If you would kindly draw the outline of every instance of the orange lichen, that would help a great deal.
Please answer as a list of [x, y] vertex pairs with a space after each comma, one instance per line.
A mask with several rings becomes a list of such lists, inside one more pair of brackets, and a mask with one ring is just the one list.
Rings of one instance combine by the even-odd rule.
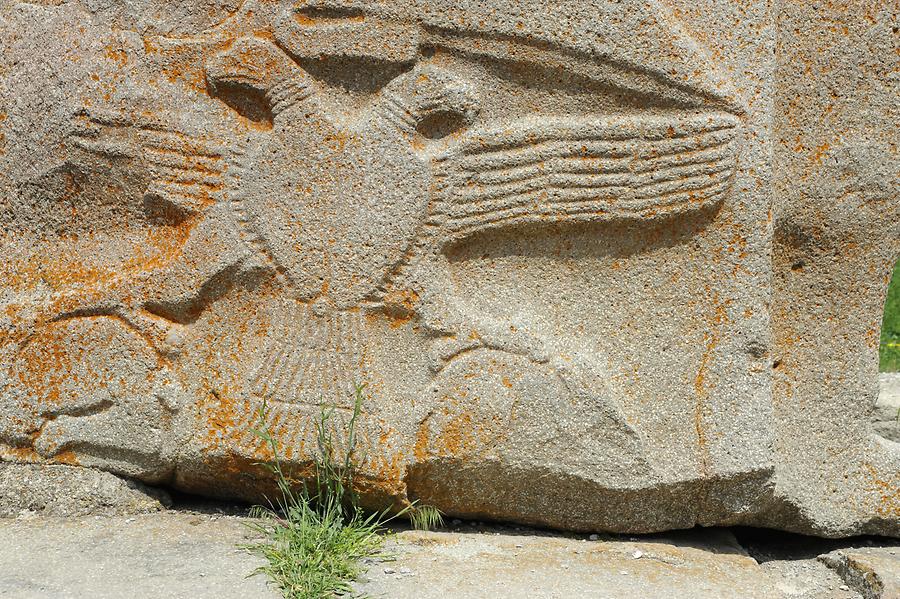
[[69, 450], [65, 450], [60, 452], [52, 457], [50, 460], [53, 463], [72, 465], [80, 465], [76, 455], [73, 451]]
[[236, 430], [237, 413], [235, 407], [235, 401], [224, 392], [212, 390], [209, 397], [204, 403], [206, 418], [206, 438], [207, 446], [214, 447], [218, 445], [221, 440], [230, 437]]
[[386, 313], [390, 321], [390, 327], [396, 329], [410, 322], [415, 315], [420, 298], [415, 291], [407, 289], [392, 291], [385, 295], [384, 302], [387, 308]]
[[303, 26], [313, 26], [317, 24], [316, 20], [302, 13], [298, 12], [294, 14], [294, 18], [297, 23]]
[[475, 428], [473, 425], [471, 414], [463, 412], [450, 420], [442, 431], [438, 441], [440, 453], [447, 455], [459, 456], [463, 450], [470, 450], [475, 448], [477, 440], [474, 434]]
[[350, 134], [340, 131], [329, 133], [322, 141], [329, 146], [336, 152], [343, 152], [344, 149], [347, 143], [351, 138]]
[[[709, 330], [704, 332], [704, 349], [694, 382], [696, 405], [694, 413], [694, 422], [700, 458], [699, 465], [701, 472], [704, 477], [709, 475], [708, 454], [708, 435], [704, 422], [709, 414], [709, 406], [705, 403], [709, 393], [709, 384], [707, 380], [708, 371], [716, 349], [721, 339], [721, 327], [729, 321], [725, 305], [718, 298], [718, 294], [713, 294], [714, 313], [710, 320]], [[707, 293], [711, 292], [707, 287]]]
[[[76, 402], [83, 396], [102, 396], [111, 380], [111, 374], [106, 364], [85, 358], [90, 347], [82, 340], [82, 330], [73, 330], [65, 323], [47, 326], [28, 339], [12, 369], [12, 374], [24, 388], [29, 390], [37, 405], [50, 407]], [[91, 345], [110, 348], [120, 342], [117, 336], [121, 329], [117, 328], [98, 329], [90, 327]], [[113, 316], [100, 315], [82, 317], [82, 320], [119, 319]]]
[[815, 151], [812, 157], [812, 161], [820, 165], [822, 164], [822, 159], [827, 152], [830, 148], [830, 144], [827, 142], [825, 142], [820, 145], [816, 147]]
[[891, 480], [885, 480], [879, 476], [878, 470], [871, 463], [864, 463], [863, 467], [867, 470], [870, 485], [870, 489], [873, 494], [879, 498], [875, 510], [880, 516], [888, 518], [895, 518], [900, 516], [900, 476], [895, 474]]
[[424, 461], [427, 457], [429, 442], [428, 420], [427, 419], [419, 425], [416, 434], [416, 438], [413, 450], [413, 454], [416, 460], [420, 462]]
[[37, 463], [42, 461], [41, 457], [32, 447], [15, 447], [0, 445], [0, 458], [14, 462], [29, 463]]
[[115, 61], [120, 67], [124, 67], [128, 61], [128, 55], [122, 48], [109, 45], [105, 46], [105, 56], [111, 60]]
[[[0, 155], [3, 155], [5, 152], [5, 134], [0, 130]], [[0, 111], [0, 123], [7, 119], [6, 113]]]

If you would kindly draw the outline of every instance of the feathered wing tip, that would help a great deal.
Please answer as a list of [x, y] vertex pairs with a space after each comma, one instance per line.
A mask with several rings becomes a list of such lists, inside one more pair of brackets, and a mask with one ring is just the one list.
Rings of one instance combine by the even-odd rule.
[[309, 78], [304, 71], [285, 54], [279, 47], [267, 40], [248, 36], [236, 40], [230, 48], [213, 56], [205, 65], [207, 79], [214, 89], [233, 86], [246, 88], [263, 94], [269, 104], [273, 115], [276, 119], [292, 107], [303, 102], [313, 95], [314, 89]]
[[69, 138], [72, 144], [82, 150], [103, 158], [127, 158], [136, 160], [149, 172], [149, 182], [143, 198], [157, 204], [159, 209], [187, 216], [199, 213], [211, 205], [221, 200], [225, 185], [224, 174], [227, 167], [223, 158], [227, 153], [210, 139], [186, 133], [161, 123], [116, 112], [97, 110], [82, 110], [74, 116], [75, 127]]
[[736, 166], [738, 119], [728, 113], [667, 116], [610, 116], [590, 119], [563, 117], [524, 120], [514, 124], [472, 132], [456, 151], [444, 158], [441, 166], [443, 195], [441, 213], [447, 240], [459, 239], [487, 229], [541, 223], [596, 222], [627, 218], [654, 218], [702, 208], [722, 201], [729, 187]]

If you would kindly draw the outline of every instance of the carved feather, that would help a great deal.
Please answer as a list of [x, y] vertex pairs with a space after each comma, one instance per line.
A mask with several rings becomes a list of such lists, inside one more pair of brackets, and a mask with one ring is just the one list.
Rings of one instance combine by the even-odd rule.
[[222, 153], [206, 140], [157, 123], [119, 113], [92, 110], [79, 112], [74, 119], [75, 129], [69, 136], [73, 144], [85, 151], [106, 158], [128, 158], [138, 160], [147, 170], [150, 177], [145, 194], [158, 200], [183, 213], [194, 214], [220, 200], [224, 185], [223, 175], [225, 168]]
[[450, 241], [487, 229], [546, 222], [585, 222], [627, 218], [648, 218], [701, 208], [721, 201], [727, 191], [736, 166], [738, 119], [727, 113], [656, 117], [622, 116], [590, 119], [561, 117], [525, 120], [509, 126], [472, 132], [457, 150], [439, 159], [439, 177], [442, 193], [438, 217]]
[[254, 395], [275, 401], [316, 406], [333, 404], [345, 407], [348, 399], [352, 397], [352, 383], [368, 380], [364, 357], [370, 342], [366, 333], [364, 313], [357, 311], [328, 310], [320, 314], [312, 306], [290, 302], [273, 308], [273, 321], [277, 328], [275, 334], [269, 336], [266, 347], [259, 353], [261, 357], [249, 375], [250, 388]]

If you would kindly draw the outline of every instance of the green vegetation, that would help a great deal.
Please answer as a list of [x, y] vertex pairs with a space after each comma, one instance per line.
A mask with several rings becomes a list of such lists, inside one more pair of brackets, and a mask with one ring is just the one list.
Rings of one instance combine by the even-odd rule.
[[888, 292], [882, 329], [880, 347], [880, 370], [884, 372], [900, 371], [900, 260], [894, 269], [891, 283]]
[[385, 524], [394, 517], [407, 516], [415, 528], [426, 529], [442, 524], [441, 512], [429, 506], [408, 506], [389, 517], [389, 510], [367, 514], [360, 508], [354, 485], [354, 478], [360, 458], [357, 454], [357, 425], [363, 398], [363, 385], [356, 385], [353, 414], [344, 433], [343, 450], [339, 448], [333, 434], [334, 407], [323, 408], [316, 424], [317, 438], [314, 483], [297, 485], [285, 472], [278, 443], [267, 426], [267, 408], [264, 404], [259, 413], [259, 427], [253, 432], [265, 442], [273, 454], [272, 462], [263, 464], [274, 475], [280, 497], [271, 508], [256, 506], [250, 514], [258, 520], [248, 526], [264, 538], [263, 541], [243, 547], [267, 562], [253, 573], [265, 573], [288, 599], [324, 599], [352, 592], [351, 583], [362, 572], [358, 561], [367, 557], [389, 558], [383, 551], [386, 534]]
[[408, 511], [409, 519], [413, 527], [418, 530], [430, 530], [441, 527], [444, 525], [442, 514], [438, 509], [431, 506], [423, 505], [419, 506], [414, 504]]

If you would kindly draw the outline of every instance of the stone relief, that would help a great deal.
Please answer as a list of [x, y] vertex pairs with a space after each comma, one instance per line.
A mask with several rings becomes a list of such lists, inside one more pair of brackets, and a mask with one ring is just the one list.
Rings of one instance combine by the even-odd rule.
[[[167, 22], [126, 9], [5, 3], [0, 27], [21, 33], [6, 40], [1, 101], [10, 122], [2, 177], [5, 270], [0, 455], [9, 459], [81, 464], [197, 492], [257, 499], [265, 490], [265, 449], [252, 432], [261, 404], [270, 406], [269, 423], [299, 473], [308, 463], [319, 406], [334, 403], [346, 417], [356, 381], [368, 383], [363, 419], [365, 499], [374, 506], [420, 499], [452, 514], [507, 519], [572, 528], [647, 531], [690, 526], [760, 522], [793, 529], [822, 531], [823, 523], [779, 520], [776, 447], [769, 339], [768, 107], [741, 94], [663, 3], [584, 3], [569, 8], [569, 28], [547, 20], [528, 2], [457, 8], [434, 2], [249, 2], [202, 11], [178, 4], [185, 17]], [[45, 56], [26, 58], [39, 35], [53, 40]], [[859, 532], [871, 518], [853, 514], [841, 530]], [[896, 535], [896, 516], [876, 530]], [[34, 80], [51, 72], [49, 89]]]

